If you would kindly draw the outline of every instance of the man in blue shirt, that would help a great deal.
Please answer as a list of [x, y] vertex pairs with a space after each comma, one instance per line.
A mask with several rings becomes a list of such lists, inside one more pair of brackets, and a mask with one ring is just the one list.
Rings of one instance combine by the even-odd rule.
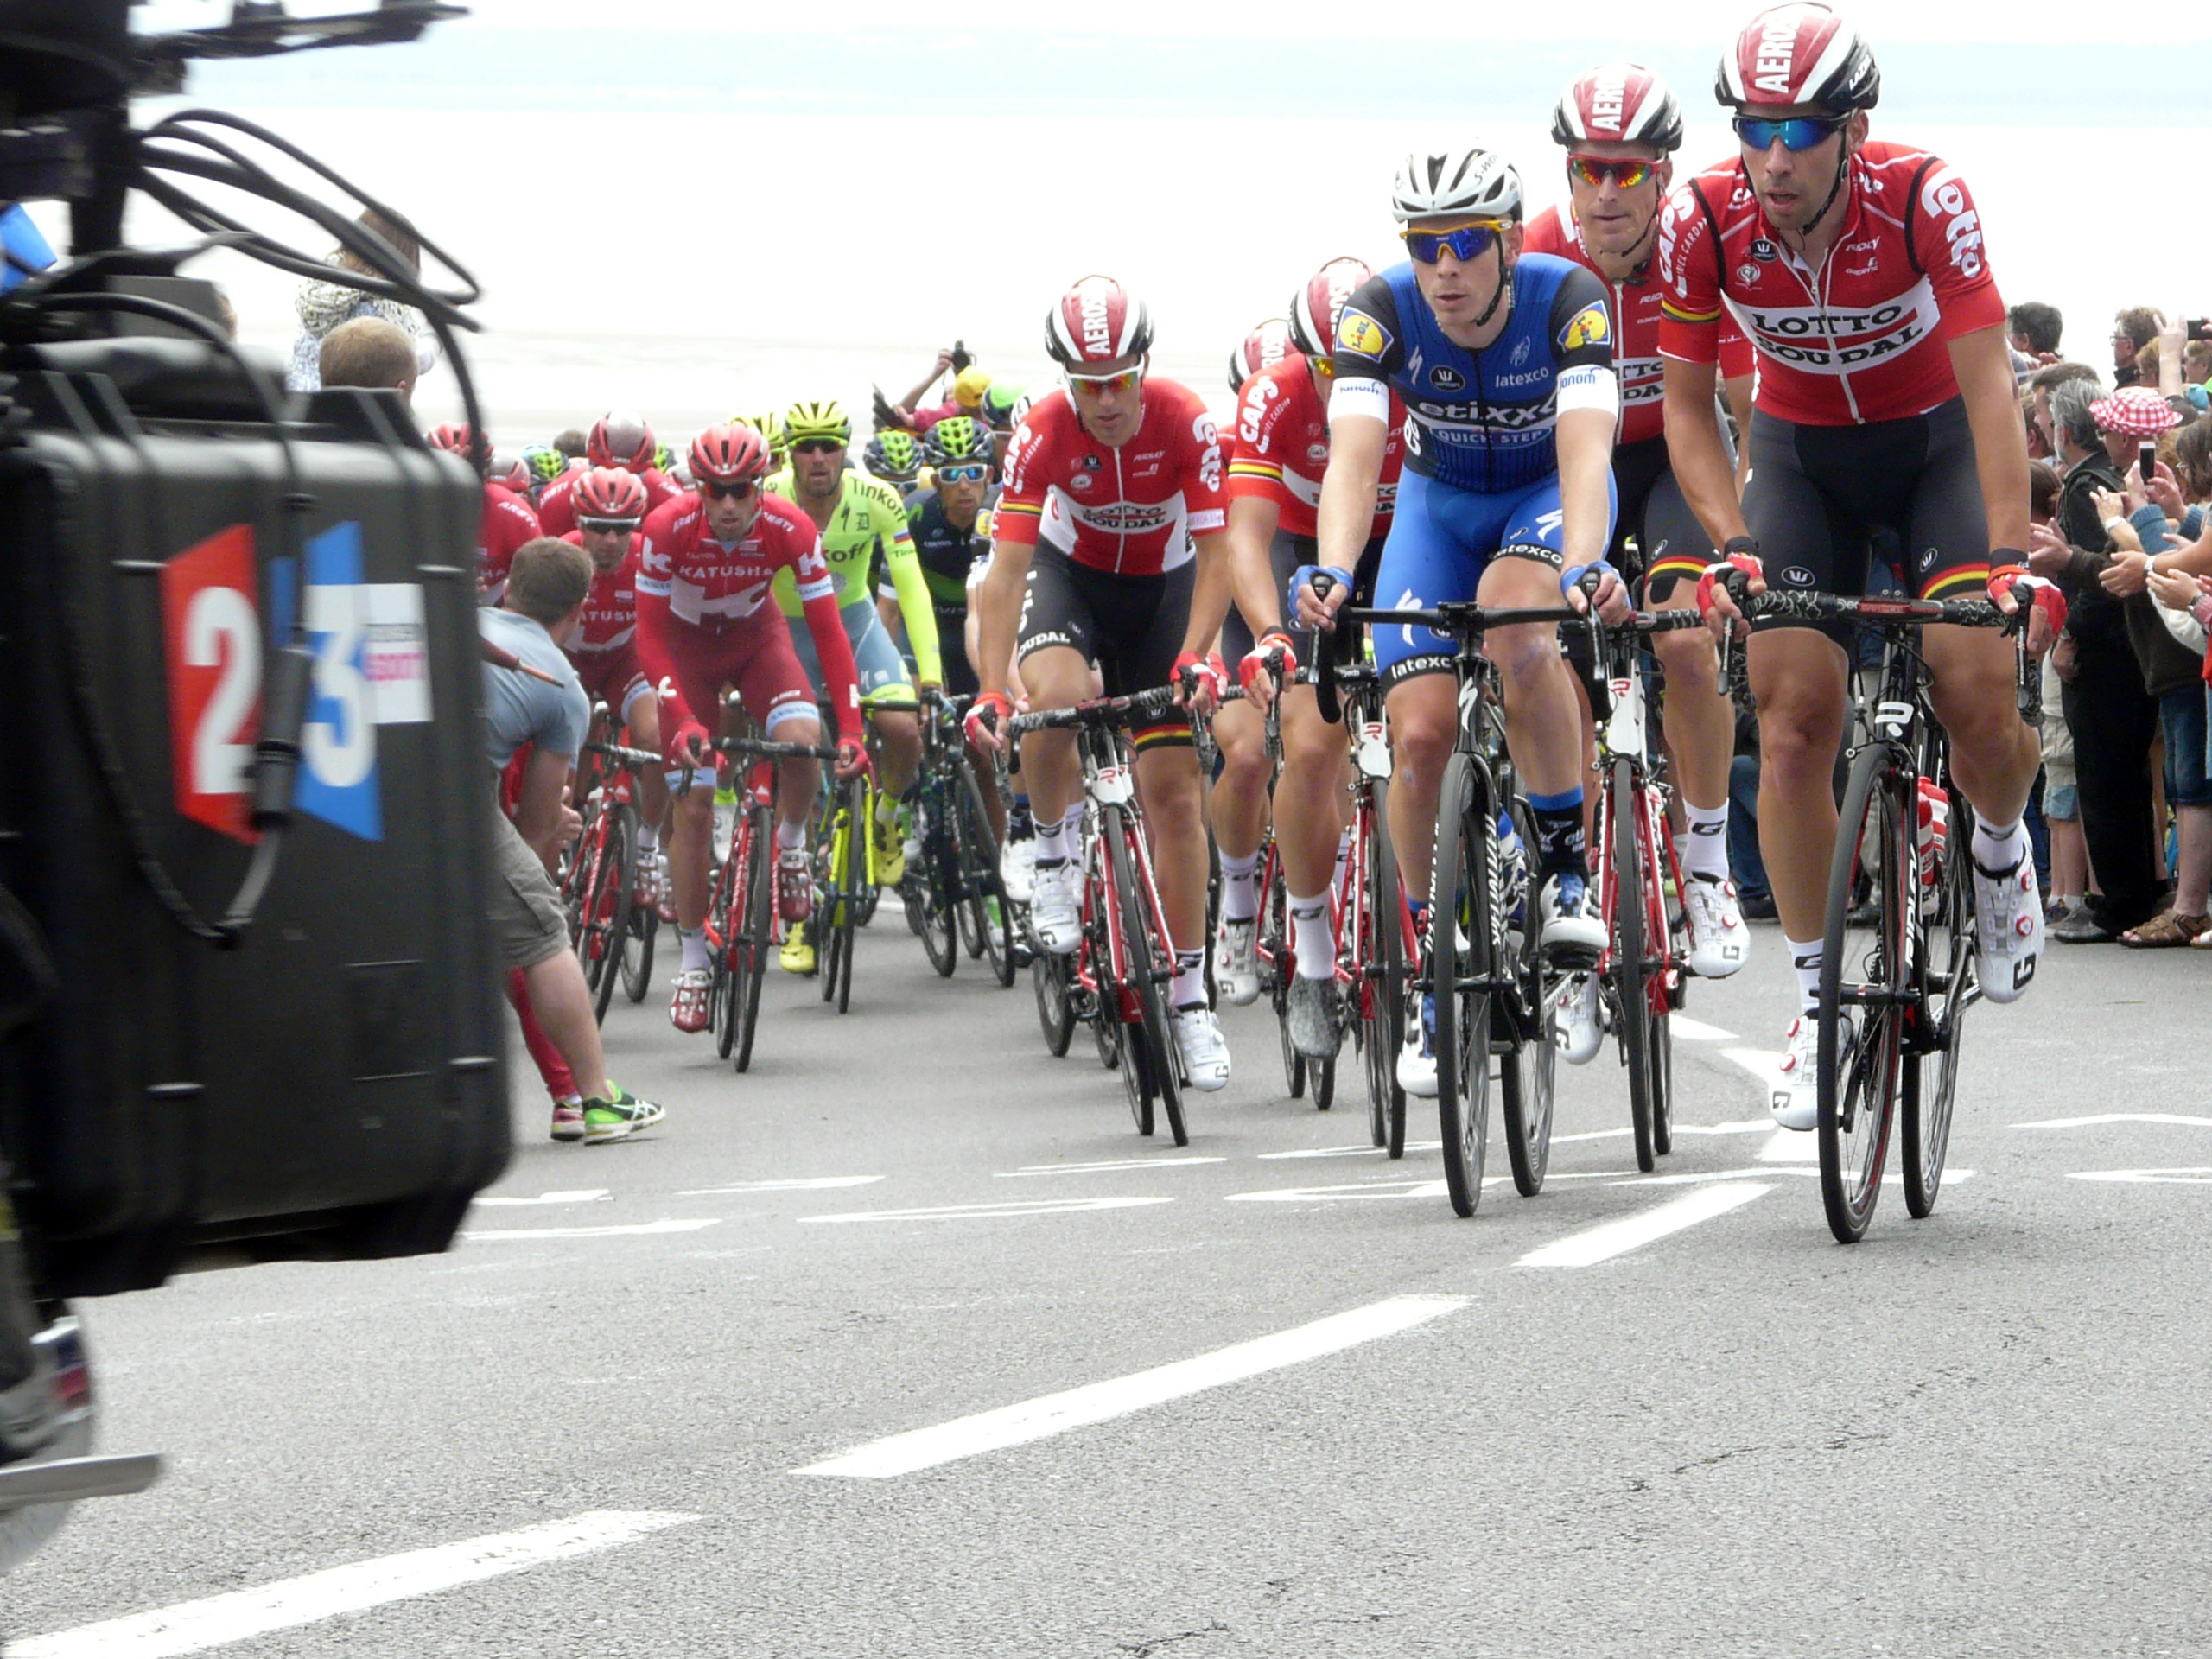
[[[1355, 561], [1369, 533], [1395, 391], [1404, 404], [1406, 463], [1375, 589], [1377, 606], [1410, 608], [1470, 599], [1505, 609], [1553, 607], [1585, 568], [1599, 569], [1599, 608], [1616, 620], [1628, 610], [1625, 589], [1605, 561], [1615, 505], [1610, 460], [1619, 402], [1606, 294], [1597, 276], [1565, 258], [1522, 252], [1522, 189], [1516, 170], [1495, 152], [1471, 149], [1409, 156], [1398, 171], [1392, 200], [1410, 260], [1377, 275], [1354, 294], [1338, 319], [1330, 413], [1332, 450], [1318, 513], [1319, 564], [1340, 578], [1325, 604], [1298, 573], [1298, 621], [1313, 626], [1344, 603]], [[1557, 966], [1590, 966], [1604, 944], [1603, 926], [1586, 895], [1580, 711], [1553, 625], [1494, 629], [1484, 647], [1501, 671], [1510, 744], [1536, 821], [1542, 947]], [[1421, 628], [1378, 629], [1373, 652], [1386, 686], [1395, 761], [1388, 810], [1405, 890], [1419, 912], [1427, 893], [1440, 778], [1459, 729], [1453, 642]], [[1399, 1060], [1400, 1082], [1410, 1093], [1433, 1095], [1436, 1078], [1425, 1028]]]

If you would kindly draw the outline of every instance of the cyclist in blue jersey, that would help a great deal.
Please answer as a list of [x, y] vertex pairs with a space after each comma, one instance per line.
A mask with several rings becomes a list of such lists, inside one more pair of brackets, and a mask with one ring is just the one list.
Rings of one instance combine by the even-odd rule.
[[[1595, 275], [1563, 257], [1521, 252], [1522, 200], [1518, 174], [1502, 156], [1478, 148], [1408, 156], [1394, 182], [1393, 206], [1410, 259], [1371, 278], [1346, 303], [1336, 327], [1330, 457], [1318, 513], [1318, 565], [1339, 579], [1325, 603], [1313, 594], [1310, 566], [1293, 576], [1300, 624], [1320, 626], [1342, 605], [1370, 526], [1395, 390], [1405, 405], [1405, 467], [1375, 588], [1377, 606], [1409, 608], [1469, 599], [1507, 609], [1583, 603], [1573, 582], [1587, 568], [1599, 570], [1599, 609], [1616, 620], [1628, 612], [1627, 591], [1605, 559], [1616, 502], [1610, 461], [1619, 402], [1606, 291]], [[1604, 942], [1603, 926], [1586, 891], [1580, 709], [1553, 625], [1493, 630], [1484, 647], [1502, 673], [1509, 741], [1536, 822], [1542, 950], [1561, 969], [1592, 964]], [[1378, 629], [1373, 651], [1386, 688], [1395, 763], [1388, 811], [1405, 889], [1420, 920], [1426, 904], [1441, 773], [1457, 737], [1453, 642], [1418, 627]], [[1427, 1096], [1437, 1087], [1426, 1017], [1397, 1062], [1402, 1087]], [[1586, 1003], [1571, 998], [1567, 1017], [1592, 1018]]]

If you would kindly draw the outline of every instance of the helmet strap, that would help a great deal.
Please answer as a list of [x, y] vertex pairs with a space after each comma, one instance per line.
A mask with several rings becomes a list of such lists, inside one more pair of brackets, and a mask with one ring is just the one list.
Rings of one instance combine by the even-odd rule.
[[[1508, 302], [1512, 285], [1511, 274], [1505, 264], [1503, 255], [1503, 238], [1501, 233], [1495, 240], [1499, 274], [1497, 288], [1491, 301], [1470, 326], [1470, 332], [1476, 332], [1486, 326], [1502, 302]], [[1511, 314], [1509, 302], [1507, 315]]]

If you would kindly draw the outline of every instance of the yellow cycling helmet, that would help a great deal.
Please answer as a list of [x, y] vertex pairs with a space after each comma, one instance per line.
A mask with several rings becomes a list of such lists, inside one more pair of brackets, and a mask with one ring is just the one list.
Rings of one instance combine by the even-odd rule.
[[779, 469], [787, 462], [788, 447], [780, 416], [773, 411], [751, 415], [733, 415], [726, 423], [747, 426], [759, 432], [768, 444], [772, 465]]
[[801, 400], [790, 406], [784, 417], [782, 435], [786, 444], [794, 447], [802, 442], [826, 441], [842, 446], [849, 445], [852, 435], [852, 425], [841, 404], [833, 400]]

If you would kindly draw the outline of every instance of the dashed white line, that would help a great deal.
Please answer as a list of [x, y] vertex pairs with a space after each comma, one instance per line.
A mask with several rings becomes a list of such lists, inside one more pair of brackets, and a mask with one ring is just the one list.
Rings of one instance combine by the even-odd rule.
[[480, 1194], [474, 1200], [475, 1205], [487, 1206], [528, 1206], [567, 1205], [611, 1200], [612, 1194], [605, 1189], [549, 1191], [533, 1198], [518, 1196]]
[[702, 1518], [685, 1513], [596, 1511], [514, 1531], [359, 1563], [9, 1643], [12, 1659], [169, 1659], [397, 1601], [413, 1599], [628, 1543], [658, 1530]]
[[1679, 1013], [1669, 1015], [1669, 1027], [1672, 1034], [1689, 1040], [1718, 1042], [1736, 1040], [1736, 1033], [1702, 1022]]
[[1773, 1165], [1817, 1163], [1819, 1157], [1818, 1135], [1812, 1132], [1777, 1128], [1754, 1155], [1760, 1163]]
[[635, 1236], [652, 1236], [696, 1231], [721, 1224], [717, 1218], [696, 1218], [689, 1219], [665, 1219], [643, 1224], [589, 1227], [502, 1230], [465, 1230], [460, 1236], [471, 1242], [565, 1239]]
[[1751, 1203], [1773, 1189], [1764, 1185], [1729, 1182], [1695, 1190], [1649, 1210], [1584, 1230], [1529, 1253], [1516, 1264], [1523, 1267], [1582, 1268], [1605, 1262]]
[[2157, 1124], [2212, 1127], [2212, 1117], [2163, 1113], [2113, 1113], [2045, 1120], [2011, 1124], [2005, 1127], [2015, 1129], [2058, 1129], [2091, 1127], [2125, 1122], [2139, 1122]]
[[1225, 1201], [1253, 1203], [1299, 1203], [1371, 1199], [1417, 1199], [1445, 1196], [1448, 1185], [1441, 1179], [1370, 1182], [1345, 1185], [1259, 1191], [1225, 1195]]
[[878, 1440], [796, 1471], [801, 1475], [874, 1478], [899, 1476], [995, 1450], [1023, 1445], [1394, 1335], [1465, 1306], [1460, 1297], [1413, 1295], [1393, 1298], [1198, 1357]]
[[709, 1196], [783, 1192], [810, 1191], [849, 1188], [876, 1183], [885, 1178], [876, 1175], [862, 1175], [754, 1180], [703, 1189], [681, 1190], [678, 1196]]
[[1128, 1196], [1081, 1198], [1059, 1198], [928, 1207], [867, 1212], [849, 1212], [802, 1217], [798, 1219], [807, 1224], [836, 1224], [993, 1218], [1102, 1211], [1170, 1203], [1173, 1199], [1165, 1196]]
[[1080, 1163], [1027, 1166], [1014, 1171], [995, 1173], [996, 1179], [1009, 1179], [1044, 1175], [1134, 1171], [1160, 1168], [1217, 1164], [1227, 1161], [1223, 1156], [1193, 1156], [1156, 1159], [1121, 1160]]
[[[1375, 1147], [1370, 1141], [1328, 1147], [1302, 1149], [1256, 1154], [1261, 1160], [1302, 1160], [1351, 1156], [1363, 1154], [1379, 1154], [1382, 1149]], [[1408, 1141], [1403, 1148], [1407, 1153], [1441, 1150], [1441, 1141]]]
[[2212, 1167], [2177, 1167], [2069, 1173], [2068, 1178], [2078, 1180], [2117, 1183], [2212, 1185]]

